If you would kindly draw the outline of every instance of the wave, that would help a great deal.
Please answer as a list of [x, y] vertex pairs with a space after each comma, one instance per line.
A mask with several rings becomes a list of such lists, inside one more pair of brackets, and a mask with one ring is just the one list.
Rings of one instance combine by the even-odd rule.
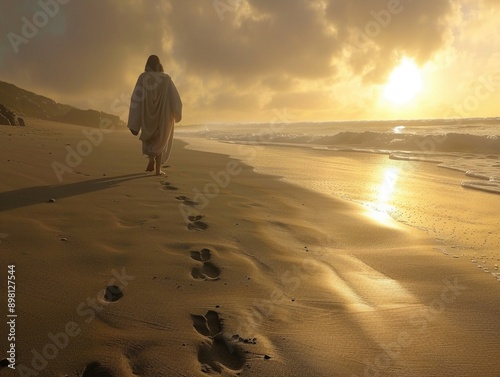
[[[467, 132], [442, 132], [446, 128], [438, 126], [413, 128], [393, 125], [382, 130], [374, 130], [373, 124], [363, 130], [344, 130], [328, 128], [324, 125], [311, 123], [288, 127], [248, 125], [235, 127], [206, 127], [180, 132], [186, 136], [196, 136], [224, 142], [258, 145], [270, 145], [304, 147], [322, 150], [379, 153], [388, 154], [391, 159], [400, 160], [432, 162], [443, 168], [459, 171], [479, 181], [463, 181], [462, 187], [500, 194], [500, 135], [497, 126], [480, 124], [467, 126]], [[466, 131], [462, 129], [455, 128], [455, 130]], [[469, 133], [473, 128], [475, 133]]]
[[476, 135], [456, 133], [436, 134], [399, 134], [369, 131], [360, 132], [346, 131], [334, 134], [288, 133], [275, 133], [271, 132], [253, 133], [231, 133], [220, 131], [200, 131], [197, 135], [212, 139], [224, 141], [242, 142], [256, 144], [264, 144], [271, 143], [325, 146], [336, 149], [341, 148], [374, 149], [389, 151], [405, 151], [438, 152], [450, 152], [484, 154], [500, 154], [500, 137], [496, 135]]

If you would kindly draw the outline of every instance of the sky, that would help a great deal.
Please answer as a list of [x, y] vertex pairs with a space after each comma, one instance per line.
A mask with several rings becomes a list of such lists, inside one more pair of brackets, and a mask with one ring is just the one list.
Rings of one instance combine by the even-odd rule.
[[183, 124], [200, 124], [224, 122], [246, 122], [362, 120], [482, 117], [500, 117], [500, 35], [497, 31], [500, 14], [500, 0], [174, 0], [0, 0], [0, 80], [83, 109], [91, 108], [115, 114], [126, 120], [133, 87], [150, 54], [157, 54], [179, 91], [184, 105]]

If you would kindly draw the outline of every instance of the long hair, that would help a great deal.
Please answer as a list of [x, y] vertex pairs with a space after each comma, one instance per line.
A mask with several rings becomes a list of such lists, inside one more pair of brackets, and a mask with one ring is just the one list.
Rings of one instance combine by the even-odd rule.
[[145, 71], [152, 72], [164, 72], [163, 67], [158, 56], [154, 55], [150, 55], [148, 59], [145, 67]]

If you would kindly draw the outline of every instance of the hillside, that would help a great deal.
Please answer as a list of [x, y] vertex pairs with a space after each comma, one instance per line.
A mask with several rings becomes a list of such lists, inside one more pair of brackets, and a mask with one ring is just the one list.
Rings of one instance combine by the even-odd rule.
[[118, 116], [94, 110], [82, 110], [69, 105], [60, 104], [51, 99], [17, 87], [12, 84], [0, 81], [0, 104], [12, 110], [20, 116], [25, 116], [54, 121], [79, 125], [93, 127], [97, 127], [101, 120], [105, 118], [111, 120], [114, 124], [119, 125], [123, 123]]

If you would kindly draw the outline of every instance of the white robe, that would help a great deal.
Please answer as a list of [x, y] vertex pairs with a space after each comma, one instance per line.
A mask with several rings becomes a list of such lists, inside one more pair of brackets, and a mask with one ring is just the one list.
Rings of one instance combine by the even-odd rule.
[[174, 123], [180, 121], [182, 117], [182, 103], [178, 92], [174, 84], [169, 75], [161, 72], [145, 72], [140, 75], [138, 79], [132, 95], [131, 103], [128, 122], [128, 128], [137, 134], [141, 130], [140, 139], [143, 145], [143, 153], [149, 157], [156, 157], [162, 155], [161, 165], [169, 159], [173, 140]]

